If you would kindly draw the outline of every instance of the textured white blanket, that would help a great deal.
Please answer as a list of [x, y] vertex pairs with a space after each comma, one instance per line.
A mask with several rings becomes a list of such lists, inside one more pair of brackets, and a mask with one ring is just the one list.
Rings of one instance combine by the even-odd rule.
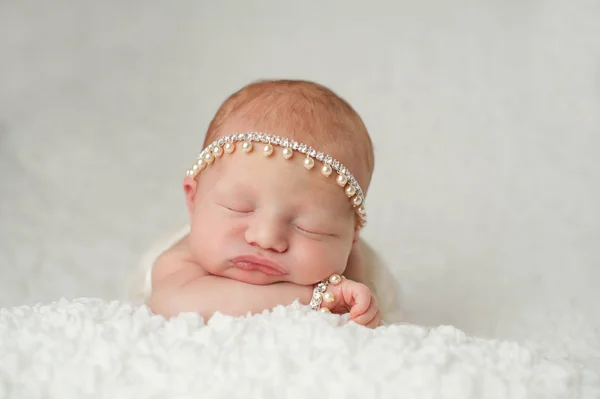
[[62, 300], [51, 304], [0, 310], [0, 398], [77, 398], [90, 397], [113, 398], [249, 398], [370, 398], [400, 397], [405, 398], [600, 398], [600, 379], [592, 364], [565, 358], [553, 358], [515, 343], [471, 338], [451, 326], [429, 329], [408, 325], [392, 325], [370, 330], [346, 321], [344, 317], [313, 312], [297, 303], [255, 316], [234, 318], [217, 314], [207, 324], [196, 314], [184, 314], [168, 321], [150, 313], [147, 307], [92, 299], [81, 299], [73, 301]]

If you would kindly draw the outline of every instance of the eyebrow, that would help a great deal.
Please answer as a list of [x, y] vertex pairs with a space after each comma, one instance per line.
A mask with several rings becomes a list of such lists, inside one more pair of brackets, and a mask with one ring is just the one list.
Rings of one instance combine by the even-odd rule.
[[339, 206], [331, 207], [334, 211], [324, 209], [325, 206], [329, 205], [329, 201], [317, 201], [317, 198], [313, 197], [315, 201], [307, 202], [303, 202], [299, 209], [313, 213], [321, 219], [324, 219], [330, 221], [340, 221], [345, 220], [348, 216], [350, 210]]
[[236, 182], [232, 184], [230, 183], [224, 184], [219, 186], [217, 192], [220, 194], [232, 194], [238, 196], [242, 196], [255, 193], [257, 190], [250, 185], [242, 182]]

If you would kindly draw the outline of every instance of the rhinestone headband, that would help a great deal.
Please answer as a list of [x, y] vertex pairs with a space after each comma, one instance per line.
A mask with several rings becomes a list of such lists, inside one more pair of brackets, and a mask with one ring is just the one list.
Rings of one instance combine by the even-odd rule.
[[195, 164], [185, 172], [187, 176], [194, 178], [217, 158], [221, 157], [225, 154], [230, 154], [235, 151], [237, 142], [242, 142], [242, 151], [249, 154], [253, 149], [253, 143], [263, 144], [263, 155], [269, 157], [274, 153], [274, 146], [283, 148], [282, 154], [284, 159], [289, 159], [293, 156], [294, 151], [299, 152], [305, 156], [303, 164], [307, 170], [313, 169], [316, 160], [322, 163], [320, 171], [324, 177], [329, 177], [334, 170], [337, 175], [335, 180], [338, 185], [343, 188], [346, 195], [350, 200], [358, 217], [359, 228], [366, 224], [366, 213], [364, 205], [364, 194], [356, 179], [342, 163], [332, 157], [298, 141], [258, 132], [241, 133], [224, 136], [213, 142], [201, 151]]

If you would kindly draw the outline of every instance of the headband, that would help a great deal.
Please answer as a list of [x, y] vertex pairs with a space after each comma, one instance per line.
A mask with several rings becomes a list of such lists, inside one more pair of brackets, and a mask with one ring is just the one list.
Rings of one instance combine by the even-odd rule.
[[357, 181], [343, 164], [329, 155], [318, 151], [307, 145], [294, 140], [258, 132], [234, 134], [222, 137], [210, 144], [201, 151], [195, 164], [185, 172], [187, 176], [194, 178], [217, 158], [221, 157], [225, 154], [230, 154], [235, 151], [237, 142], [242, 142], [242, 151], [249, 154], [253, 149], [253, 143], [263, 143], [263, 155], [269, 157], [274, 153], [274, 146], [283, 147], [282, 155], [286, 160], [291, 158], [295, 151], [306, 155], [303, 164], [307, 170], [311, 170], [315, 165], [315, 159], [322, 163], [320, 170], [323, 177], [329, 177], [333, 171], [337, 172], [336, 183], [343, 188], [346, 195], [350, 200], [358, 217], [359, 228], [366, 224], [366, 213], [364, 205], [364, 194]]

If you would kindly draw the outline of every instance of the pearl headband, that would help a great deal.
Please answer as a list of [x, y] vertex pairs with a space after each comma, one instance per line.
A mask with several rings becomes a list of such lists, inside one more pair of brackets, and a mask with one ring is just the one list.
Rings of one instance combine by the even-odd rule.
[[268, 157], [274, 153], [274, 146], [283, 147], [282, 157], [290, 160], [295, 150], [305, 155], [303, 165], [308, 171], [315, 166], [315, 159], [322, 163], [320, 170], [323, 177], [329, 177], [333, 171], [337, 171], [336, 182], [342, 188], [349, 199], [358, 217], [359, 228], [366, 224], [366, 213], [364, 205], [364, 194], [357, 181], [344, 165], [329, 155], [318, 151], [307, 145], [290, 139], [258, 132], [227, 135], [213, 142], [201, 151], [195, 164], [185, 172], [187, 176], [194, 178], [217, 158], [221, 157], [225, 154], [230, 154], [235, 151], [237, 142], [242, 142], [242, 151], [249, 154], [253, 149], [253, 143], [264, 143], [263, 154]]

